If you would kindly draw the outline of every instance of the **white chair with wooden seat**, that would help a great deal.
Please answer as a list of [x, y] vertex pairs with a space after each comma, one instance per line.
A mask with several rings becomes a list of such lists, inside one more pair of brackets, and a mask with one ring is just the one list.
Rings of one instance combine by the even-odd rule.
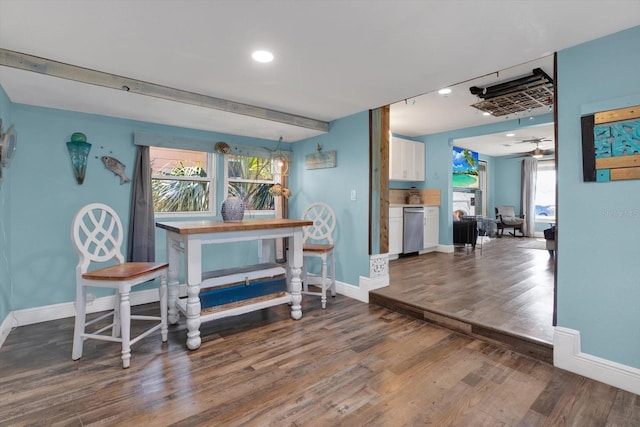
[[[305, 220], [313, 221], [313, 225], [309, 226], [303, 227], [303, 259], [308, 258], [318, 258], [322, 261], [321, 276], [308, 276], [307, 259], [303, 263], [303, 294], [321, 296], [322, 309], [326, 309], [327, 293], [330, 289], [332, 297], [336, 295], [335, 286], [335, 264], [333, 232], [336, 226], [335, 215], [333, 211], [327, 204], [320, 202], [316, 202], [307, 207], [304, 211], [302, 217]], [[309, 285], [315, 286], [321, 289], [319, 292], [309, 291]]]
[[[131, 355], [130, 346], [159, 329], [163, 343], [167, 341], [168, 330], [167, 325], [167, 263], [145, 262], [125, 262], [121, 250], [124, 237], [122, 224], [116, 212], [109, 206], [97, 202], [82, 207], [72, 220], [71, 239], [80, 259], [76, 267], [76, 313], [72, 355], [73, 361], [82, 358], [84, 339], [94, 339], [121, 343], [123, 368], [129, 368]], [[130, 315], [130, 294], [132, 287], [148, 282], [160, 277], [160, 316]], [[115, 290], [115, 302], [113, 310], [90, 321], [86, 321], [86, 307], [87, 291], [88, 287], [110, 288]], [[153, 325], [132, 339], [131, 335], [131, 320], [154, 321]], [[92, 332], [87, 332], [87, 327], [112, 316], [112, 323]], [[111, 263], [106, 267], [89, 271], [91, 263]]]

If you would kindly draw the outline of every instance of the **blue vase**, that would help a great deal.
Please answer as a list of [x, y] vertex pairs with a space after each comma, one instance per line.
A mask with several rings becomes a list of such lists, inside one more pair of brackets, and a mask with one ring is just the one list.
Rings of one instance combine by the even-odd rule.
[[229, 198], [222, 202], [221, 213], [224, 222], [237, 222], [242, 221], [244, 214], [245, 207], [243, 201], [239, 199], [235, 198]]

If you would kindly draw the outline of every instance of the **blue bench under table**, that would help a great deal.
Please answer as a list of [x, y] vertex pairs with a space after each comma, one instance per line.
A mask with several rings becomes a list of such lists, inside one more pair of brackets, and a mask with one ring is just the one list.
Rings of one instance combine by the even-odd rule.
[[[261, 264], [218, 270], [203, 273], [199, 296], [201, 307], [201, 317], [206, 315], [211, 318], [220, 318], [256, 310], [285, 302], [291, 298], [287, 290], [286, 270], [282, 265], [275, 263], [264, 263]], [[186, 313], [186, 298], [181, 298], [178, 302], [179, 309]]]

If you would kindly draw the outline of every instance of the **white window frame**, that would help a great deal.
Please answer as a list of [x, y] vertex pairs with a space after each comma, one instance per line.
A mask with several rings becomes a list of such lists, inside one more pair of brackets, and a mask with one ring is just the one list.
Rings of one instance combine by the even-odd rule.
[[[251, 183], [274, 184], [280, 182], [281, 178], [280, 173], [272, 173], [273, 180], [259, 180], [237, 179], [229, 180], [228, 173], [228, 166], [230, 158], [229, 156], [224, 156], [224, 197], [225, 199], [229, 197], [228, 189], [229, 187], [229, 182], [246, 182]], [[271, 210], [246, 210], [244, 215], [250, 215], [254, 217], [258, 216], [273, 217], [276, 213], [276, 209]], [[255, 157], [266, 159], [268, 157], [262, 157], [258, 155], [247, 155], [241, 154], [238, 156]]]
[[488, 162], [484, 160], [479, 160], [478, 165], [478, 171], [479, 189], [483, 192], [481, 193], [482, 203], [482, 208], [481, 216], [487, 216], [487, 209], [488, 201], [487, 203], [488, 195]]
[[[217, 156], [215, 153], [205, 152], [207, 156], [207, 167], [206, 169], [207, 177], [179, 177], [159, 175], [153, 175], [152, 173], [151, 179], [177, 181], [190, 181], [209, 182], [209, 209], [205, 211], [191, 212], [154, 212], [154, 216], [157, 218], [180, 217], [192, 217], [215, 216], [217, 212], [216, 187], [217, 183], [216, 174], [216, 166]], [[201, 151], [186, 148], [166, 147], [162, 147], [158, 146], [157, 148], [191, 151]]]

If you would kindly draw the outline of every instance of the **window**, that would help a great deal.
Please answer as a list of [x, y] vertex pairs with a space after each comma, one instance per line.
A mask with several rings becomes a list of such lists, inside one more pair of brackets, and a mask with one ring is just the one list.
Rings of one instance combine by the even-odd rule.
[[247, 201], [246, 210], [256, 212], [274, 212], [274, 201], [273, 197], [269, 192], [269, 188], [279, 180], [279, 175], [273, 172], [271, 159], [257, 157], [237, 155], [227, 155], [227, 189], [228, 197], [237, 197]]
[[554, 160], [538, 161], [536, 184], [535, 207], [535, 216], [536, 222], [555, 222], [556, 208], [555, 203], [556, 173]]
[[210, 215], [215, 213], [215, 192], [214, 169], [213, 154], [199, 151], [154, 147], [150, 147], [150, 156], [154, 213], [206, 214]]

